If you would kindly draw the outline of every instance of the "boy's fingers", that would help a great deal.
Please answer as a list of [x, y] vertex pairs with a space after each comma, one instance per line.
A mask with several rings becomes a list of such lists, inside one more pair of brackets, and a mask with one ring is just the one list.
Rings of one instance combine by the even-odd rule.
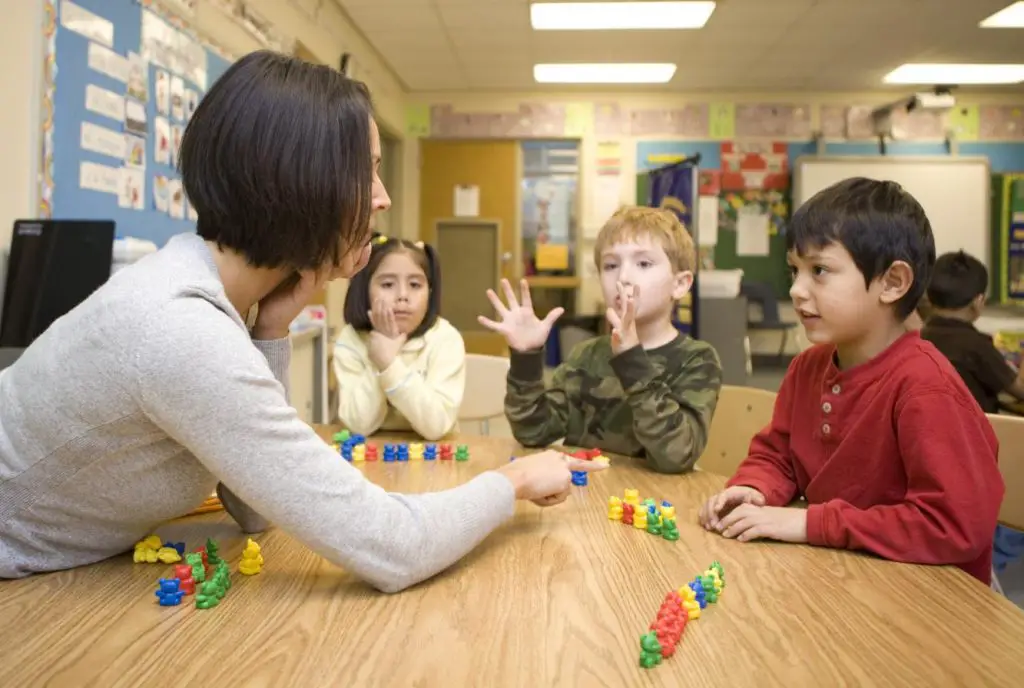
[[504, 278], [501, 283], [502, 289], [508, 301], [508, 306], [510, 310], [516, 308], [520, 305], [517, 300], [513, 290], [508, 280]]
[[497, 295], [492, 289], [488, 289], [486, 293], [488, 298], [498, 314], [503, 318], [507, 316], [509, 312], [508, 310]]
[[606, 318], [611, 326], [615, 329], [619, 329], [621, 327], [622, 323], [618, 313], [612, 308], [608, 308], [606, 312]]
[[532, 300], [529, 285], [526, 279], [522, 279], [520, 283], [520, 293], [521, 305], [525, 308], [533, 309]]
[[501, 327], [500, 323], [491, 320], [483, 316], [478, 316], [477, 319], [478, 322], [485, 327], [493, 331], [500, 331]]

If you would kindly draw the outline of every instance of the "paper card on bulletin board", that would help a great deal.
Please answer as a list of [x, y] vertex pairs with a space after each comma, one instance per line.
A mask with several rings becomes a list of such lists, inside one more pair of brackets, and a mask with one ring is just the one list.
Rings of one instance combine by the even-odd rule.
[[594, 127], [594, 108], [593, 104], [583, 103], [570, 103], [565, 106], [565, 127], [564, 136], [568, 138], [583, 138], [591, 133]]
[[709, 196], [703, 195], [699, 197], [698, 244], [703, 247], [712, 247], [717, 245], [718, 237], [719, 199], [717, 196]]
[[731, 139], [735, 137], [735, 104], [731, 103], [718, 102], [714, 102], [710, 104], [709, 115], [709, 135], [711, 139]]
[[454, 190], [453, 213], [455, 217], [479, 217], [480, 211], [480, 188], [476, 185], [455, 185]]
[[430, 136], [431, 130], [431, 110], [429, 105], [421, 105], [418, 104], [405, 106], [405, 116], [406, 134], [412, 137], [421, 138]]
[[736, 252], [737, 256], [768, 256], [770, 252], [769, 236], [769, 215], [765, 213], [740, 212], [737, 219], [737, 227]]
[[569, 249], [568, 245], [560, 244], [538, 244], [536, 248], [535, 257], [535, 263], [537, 271], [552, 271], [567, 270], [569, 267]]
[[977, 141], [980, 137], [980, 107], [976, 105], [967, 105], [963, 106], [957, 106], [948, 112], [948, 126], [955, 134], [957, 139], [961, 141]]

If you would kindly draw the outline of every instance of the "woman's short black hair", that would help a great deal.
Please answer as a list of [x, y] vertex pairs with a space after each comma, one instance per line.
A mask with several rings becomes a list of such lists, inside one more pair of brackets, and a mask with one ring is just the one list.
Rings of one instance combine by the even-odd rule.
[[927, 291], [928, 300], [933, 307], [944, 309], [959, 309], [967, 306], [979, 295], [987, 294], [989, 279], [987, 268], [979, 260], [961, 250], [944, 254], [937, 259]]
[[897, 183], [863, 178], [851, 178], [835, 184], [817, 193], [793, 213], [786, 235], [787, 250], [796, 250], [801, 256], [810, 248], [822, 248], [834, 242], [841, 244], [851, 255], [867, 286], [884, 274], [895, 261], [905, 261], [913, 269], [913, 282], [909, 290], [895, 305], [896, 317], [902, 321], [911, 314], [925, 292], [935, 260], [935, 248], [931, 225], [921, 204]]
[[397, 251], [407, 252], [416, 260], [426, 275], [429, 290], [427, 311], [421, 324], [407, 336], [412, 338], [421, 336], [435, 324], [440, 314], [441, 292], [439, 260], [433, 247], [422, 242], [414, 243], [406, 240], [378, 235], [371, 241], [371, 255], [366, 267], [351, 279], [344, 304], [344, 320], [358, 331], [371, 331], [372, 326], [368, 313], [371, 309], [370, 296], [370, 283], [382, 260], [388, 255]]
[[187, 197], [198, 214], [197, 233], [205, 239], [241, 253], [255, 267], [310, 269], [337, 262], [368, 240], [373, 177], [371, 137], [372, 101], [365, 85], [341, 75], [337, 70], [268, 51], [256, 51], [235, 62], [205, 95], [187, 126], [180, 146], [179, 167]]

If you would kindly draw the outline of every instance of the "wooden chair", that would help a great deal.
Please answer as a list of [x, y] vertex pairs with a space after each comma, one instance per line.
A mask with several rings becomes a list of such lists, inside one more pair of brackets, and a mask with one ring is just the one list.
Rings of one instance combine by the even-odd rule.
[[741, 386], [723, 385], [710, 429], [707, 447], [698, 462], [698, 467], [702, 470], [730, 477], [747, 455], [752, 437], [770, 423], [777, 394], [765, 390]]
[[504, 402], [507, 384], [507, 376], [510, 364], [508, 358], [503, 357], [468, 353], [466, 357], [466, 386], [459, 414], [460, 430], [486, 435], [490, 434], [490, 421], [497, 418], [504, 418]]
[[999, 442], [999, 466], [1005, 485], [1005, 495], [999, 513], [999, 523], [1017, 530], [1024, 531], [1024, 418], [1007, 415], [987, 414]]

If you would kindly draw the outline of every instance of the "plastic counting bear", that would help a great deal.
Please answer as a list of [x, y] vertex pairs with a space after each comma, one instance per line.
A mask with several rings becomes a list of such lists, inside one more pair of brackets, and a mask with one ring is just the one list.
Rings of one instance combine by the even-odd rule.
[[679, 532], [676, 524], [674, 507], [667, 500], [658, 505], [655, 500], [649, 498], [641, 503], [638, 491], [634, 489], [626, 489], [623, 498], [611, 496], [608, 503], [608, 518], [661, 537], [666, 540], [675, 541], [679, 539]]
[[707, 604], [717, 602], [725, 585], [724, 569], [717, 560], [702, 574], [678, 590], [667, 593], [649, 630], [640, 636], [640, 665], [644, 668], [653, 668], [673, 655], [688, 622], [699, 618], [701, 611]]

